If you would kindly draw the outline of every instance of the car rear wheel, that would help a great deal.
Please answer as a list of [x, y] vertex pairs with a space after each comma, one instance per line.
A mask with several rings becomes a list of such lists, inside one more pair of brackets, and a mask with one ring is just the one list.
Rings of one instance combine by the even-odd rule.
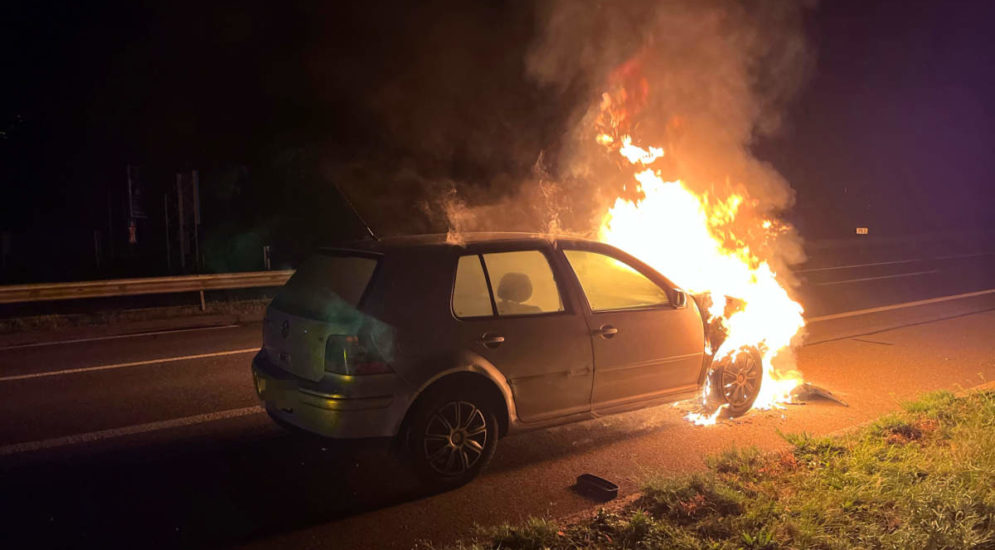
[[496, 414], [484, 399], [472, 396], [455, 397], [438, 394], [426, 396], [418, 405], [410, 422], [407, 436], [409, 453], [416, 472], [423, 481], [432, 488], [444, 490], [461, 486], [476, 477], [490, 461], [496, 449], [499, 428]]
[[717, 405], [725, 405], [726, 414], [731, 417], [741, 416], [751, 409], [759, 393], [763, 377], [762, 366], [762, 357], [753, 349], [743, 349], [735, 352], [717, 361], [711, 372], [711, 382], [712, 394]]

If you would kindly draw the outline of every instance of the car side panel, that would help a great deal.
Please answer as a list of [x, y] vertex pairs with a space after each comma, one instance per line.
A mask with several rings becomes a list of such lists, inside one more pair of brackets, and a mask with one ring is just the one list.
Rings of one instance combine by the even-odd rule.
[[[593, 376], [593, 366], [587, 329], [582, 317], [572, 314], [503, 319], [499, 318], [469, 321], [460, 324], [460, 346], [494, 364], [508, 381], [513, 393], [519, 418], [525, 422], [589, 411]], [[481, 340], [484, 334], [501, 335], [506, 340], [493, 350], [483, 345]]]
[[[631, 402], [654, 400], [671, 395], [685, 395], [696, 390], [700, 382], [705, 347], [703, 326], [700, 312], [692, 299], [687, 306], [678, 308], [670, 304], [651, 308], [617, 311], [592, 312], [578, 280], [565, 256], [561, 253], [558, 260], [570, 271], [572, 284], [580, 297], [588, 326], [594, 355], [595, 375], [592, 396], [592, 411], [603, 412], [624, 408]], [[673, 283], [638, 260], [613, 247], [598, 243], [566, 243], [565, 248], [587, 250], [613, 257], [637, 269], [671, 294], [674, 288]], [[601, 328], [617, 328], [615, 335], [602, 335]]]
[[[484, 358], [470, 352], [458, 352], [427, 359], [427, 368], [421, 372], [429, 372], [434, 371], [434, 373], [420, 382], [415, 391], [411, 392], [408, 401], [409, 407], [425, 391], [435, 383], [450, 375], [461, 373], [473, 373], [482, 376], [491, 381], [502, 396], [503, 402], [510, 422], [514, 424], [517, 419], [517, 412], [513, 395], [509, 382], [501, 372]], [[441, 364], [453, 365], [449, 368], [435, 371], [434, 367]]]
[[[527, 250], [539, 250], [546, 256], [556, 280], [565, 311], [545, 314], [466, 319], [455, 319], [460, 348], [485, 359], [496, 367], [508, 381], [513, 393], [519, 420], [523, 422], [537, 422], [573, 414], [586, 413], [590, 410], [590, 399], [593, 382], [593, 358], [586, 324], [567, 277], [548, 243], [543, 241], [520, 244], [486, 244], [468, 247], [461, 254], [483, 254]], [[505, 341], [493, 347], [484, 346], [484, 335], [502, 336]]]
[[593, 314], [590, 319], [595, 329], [607, 324], [616, 327], [619, 332], [609, 339], [596, 334], [592, 337], [596, 366], [593, 402], [594, 409], [607, 408], [632, 400], [651, 399], [667, 393], [684, 392], [697, 387], [704, 353], [704, 336], [700, 316], [693, 305], [682, 309], [664, 308], [651, 310]]

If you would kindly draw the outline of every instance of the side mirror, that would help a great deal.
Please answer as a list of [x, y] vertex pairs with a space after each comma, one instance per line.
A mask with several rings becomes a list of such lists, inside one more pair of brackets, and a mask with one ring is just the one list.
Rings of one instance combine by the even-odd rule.
[[685, 308], [687, 305], [687, 295], [684, 291], [679, 289], [675, 289], [674, 293], [674, 297], [673, 304], [675, 308]]

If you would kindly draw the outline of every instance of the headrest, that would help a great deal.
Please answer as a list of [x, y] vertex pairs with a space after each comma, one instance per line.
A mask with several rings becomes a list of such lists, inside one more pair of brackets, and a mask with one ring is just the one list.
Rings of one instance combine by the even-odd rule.
[[517, 303], [522, 303], [528, 300], [532, 296], [533, 288], [529, 277], [525, 273], [509, 272], [502, 276], [498, 289], [498, 295], [499, 299]]

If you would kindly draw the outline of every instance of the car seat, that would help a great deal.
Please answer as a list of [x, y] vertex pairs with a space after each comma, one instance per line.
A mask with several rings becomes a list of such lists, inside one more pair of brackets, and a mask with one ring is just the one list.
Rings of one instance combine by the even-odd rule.
[[500, 315], [510, 315], [533, 314], [542, 312], [540, 307], [523, 303], [531, 298], [533, 291], [531, 280], [525, 273], [515, 272], [509, 272], [503, 275], [498, 286], [498, 309]]

